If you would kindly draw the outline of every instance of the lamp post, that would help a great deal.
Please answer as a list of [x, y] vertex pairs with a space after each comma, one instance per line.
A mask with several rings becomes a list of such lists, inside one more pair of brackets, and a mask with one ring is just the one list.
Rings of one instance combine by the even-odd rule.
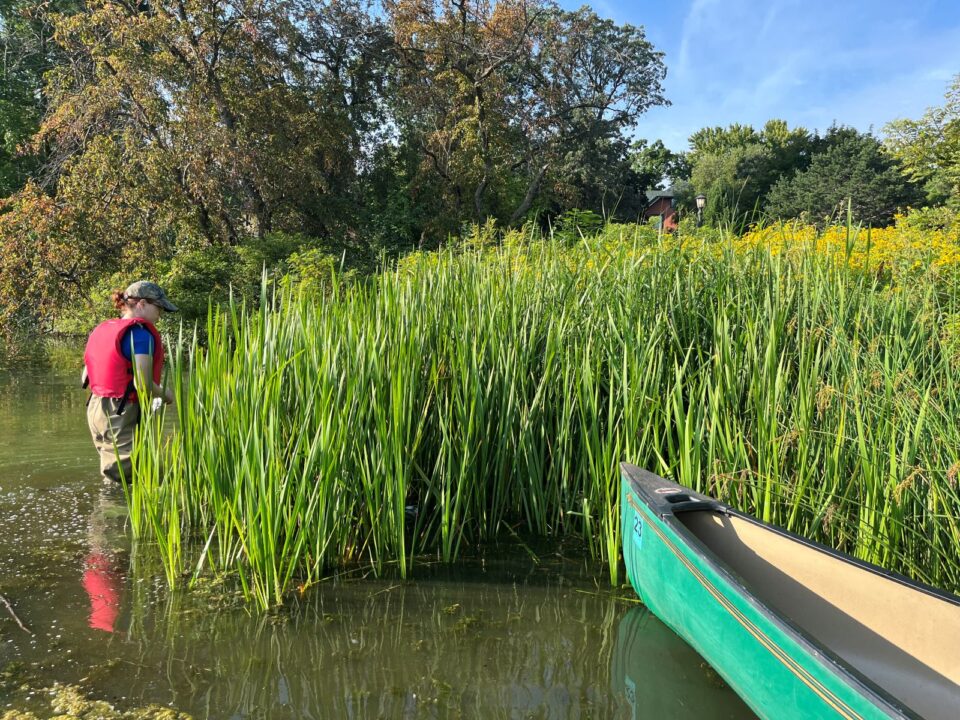
[[702, 226], [703, 221], [702, 216], [702, 212], [705, 206], [706, 202], [706, 196], [702, 194], [698, 194], [695, 199], [697, 210], [698, 221], [697, 222], [697, 227]]

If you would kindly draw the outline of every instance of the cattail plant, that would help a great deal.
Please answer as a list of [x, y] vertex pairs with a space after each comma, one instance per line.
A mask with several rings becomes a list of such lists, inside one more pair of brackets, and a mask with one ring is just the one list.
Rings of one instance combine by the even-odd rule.
[[960, 490], [956, 481], [960, 453], [958, 356], [944, 330], [960, 312], [955, 291], [937, 274], [915, 276], [908, 288], [851, 257], [819, 252], [816, 238], [770, 248], [733, 239], [711, 244], [671, 239], [614, 226], [573, 246], [539, 238], [413, 256], [368, 282], [339, 286], [321, 299], [264, 283], [256, 309], [238, 302], [208, 315], [203, 347], [194, 336], [181, 337], [170, 359], [177, 397], [176, 422], [165, 434], [155, 418], [141, 431], [130, 495], [133, 529], [140, 538], [157, 543], [170, 583], [209, 572], [233, 575], [262, 608], [280, 604], [293, 587], [306, 588], [333, 566], [360, 562], [409, 574], [424, 554], [454, 562], [460, 553], [505, 535], [580, 535], [588, 552], [607, 562], [611, 582], [619, 583], [618, 463], [626, 459], [813, 539], [950, 590], [960, 587]]

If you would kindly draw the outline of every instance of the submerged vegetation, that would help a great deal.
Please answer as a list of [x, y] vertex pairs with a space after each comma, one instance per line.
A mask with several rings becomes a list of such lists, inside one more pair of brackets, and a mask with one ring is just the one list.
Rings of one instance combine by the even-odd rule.
[[322, 578], [325, 570], [345, 562], [394, 563], [406, 574], [425, 552], [452, 562], [463, 548], [506, 535], [581, 535], [592, 552], [608, 562], [611, 582], [619, 583], [618, 462], [627, 459], [796, 532], [948, 590], [960, 588], [960, 429], [954, 421], [960, 411], [960, 310], [952, 268], [928, 252], [900, 266], [882, 257], [892, 244], [909, 242], [911, 231], [829, 230], [821, 235], [790, 225], [731, 239], [664, 238], [645, 227], [610, 226], [593, 238], [541, 239], [516, 231], [493, 243], [482, 230], [460, 248], [411, 256], [373, 282], [332, 284], [322, 300], [290, 287], [267, 291], [256, 311], [235, 304], [228, 313], [210, 312], [203, 344], [181, 336], [170, 369], [178, 397], [176, 429], [164, 434], [155, 415], [142, 433], [130, 495], [134, 534], [158, 543], [170, 583], [212, 572], [238, 575], [246, 592], [265, 608]]

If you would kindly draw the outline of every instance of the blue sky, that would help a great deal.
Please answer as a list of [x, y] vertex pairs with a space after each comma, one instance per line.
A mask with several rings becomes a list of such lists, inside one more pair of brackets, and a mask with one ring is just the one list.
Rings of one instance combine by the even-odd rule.
[[[940, 104], [951, 78], [960, 72], [960, 0], [914, 0], [908, 2], [885, 0], [701, 0], [661, 1], [595, 0], [588, 2], [598, 14], [621, 23], [644, 25], [648, 39], [666, 55], [666, 95], [673, 105], [648, 111], [637, 125], [636, 136], [662, 140], [674, 150], [686, 149], [688, 136], [700, 127], [738, 122], [759, 126], [775, 116], [812, 130], [824, 130], [834, 122], [881, 134], [884, 123], [899, 117], [919, 117], [928, 106]], [[572, 9], [585, 3], [562, 0], [561, 5]]]

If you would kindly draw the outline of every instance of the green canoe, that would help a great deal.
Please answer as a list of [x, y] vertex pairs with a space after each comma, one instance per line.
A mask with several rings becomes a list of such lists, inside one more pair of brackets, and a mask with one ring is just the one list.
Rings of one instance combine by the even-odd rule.
[[631, 583], [647, 607], [699, 652], [760, 717], [779, 720], [823, 718], [925, 718], [929, 720], [960, 719], [960, 598], [914, 582], [759, 521], [716, 501], [628, 464], [623, 464], [621, 498], [624, 560]]

